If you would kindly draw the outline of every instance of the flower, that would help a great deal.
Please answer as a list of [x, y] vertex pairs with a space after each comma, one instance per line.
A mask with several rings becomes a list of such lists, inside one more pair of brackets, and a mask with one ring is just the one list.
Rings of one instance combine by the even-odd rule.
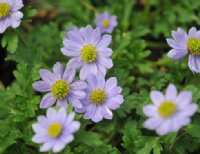
[[58, 111], [50, 107], [47, 111], [47, 116], [39, 116], [38, 118], [38, 122], [32, 125], [33, 130], [36, 134], [33, 136], [32, 141], [39, 144], [43, 144], [40, 149], [40, 152], [45, 152], [51, 150], [55, 153], [59, 152], [64, 149], [66, 145], [73, 141], [74, 139], [73, 133], [74, 133], [79, 130], [80, 124], [78, 121], [74, 121], [74, 116], [75, 116], [74, 112], [73, 112], [68, 115], [67, 114], [65, 108], [60, 108]]
[[112, 16], [106, 11], [102, 14], [101, 14], [96, 18], [95, 23], [97, 27], [99, 27], [102, 33], [104, 32], [109, 33], [111, 33], [113, 30], [117, 25], [117, 21], [116, 17], [117, 18], [116, 16]]
[[169, 46], [173, 48], [173, 49], [169, 51], [168, 56], [169, 57], [176, 61], [177, 61], [183, 58], [188, 54], [189, 54], [189, 58], [188, 63], [190, 70], [195, 73], [200, 73], [200, 31], [197, 31], [195, 27], [190, 28], [188, 35], [186, 32], [180, 28], [179, 27], [177, 31], [172, 31], [172, 33], [173, 39], [167, 39], [167, 44], [168, 42]]
[[21, 18], [23, 18], [23, 13], [19, 11], [23, 6], [23, 4], [22, 0], [0, 0], [0, 33], [2, 33], [9, 27], [15, 28], [19, 27], [19, 26], [21, 22]]
[[90, 26], [88, 26], [84, 28], [81, 28], [77, 31], [76, 29], [68, 32], [68, 36], [64, 39], [63, 44], [64, 42], [64, 46], [61, 50], [63, 54], [67, 56], [72, 57], [69, 61], [68, 63], [68, 67], [80, 68], [81, 67], [80, 71], [80, 75], [79, 75], [81, 80], [85, 80], [87, 77], [87, 75], [92, 73], [95, 74], [98, 72], [102, 72], [105, 76], [106, 72], [106, 69], [110, 69], [113, 65], [112, 59], [109, 57], [112, 55], [112, 51], [113, 50], [108, 47], [111, 42], [112, 39], [110, 35], [101, 35], [99, 28], [94, 29]]
[[145, 115], [149, 117], [149, 119], [145, 121], [144, 126], [148, 129], [152, 130], [156, 130], [157, 134], [162, 135], [164, 135], [170, 132], [176, 132], [184, 126], [189, 124], [191, 120], [190, 118], [196, 111], [198, 107], [196, 104], [192, 103], [192, 93], [189, 91], [184, 91], [179, 94], [177, 94], [177, 90], [175, 86], [171, 83], [167, 88], [165, 96], [159, 91], [153, 91], [150, 93], [150, 97], [153, 103], [153, 104], [148, 105], [144, 106], [143, 111]]
[[102, 120], [103, 118], [108, 119], [112, 119], [113, 114], [111, 110], [115, 110], [120, 107], [124, 100], [122, 95], [120, 95], [121, 91], [122, 91], [121, 87], [117, 86], [117, 79], [114, 77], [109, 78], [106, 82], [102, 73], [99, 73], [95, 75], [94, 74], [90, 74], [87, 78], [88, 86], [85, 90], [87, 95], [84, 100], [83, 98], [81, 101], [83, 108], [81, 109], [74, 109], [79, 113], [84, 113], [84, 119], [90, 119], [96, 123]]
[[76, 72], [76, 70], [72, 68], [68, 68], [64, 71], [62, 66], [58, 61], [53, 67], [53, 72], [44, 69], [40, 70], [40, 75], [42, 79], [33, 83], [33, 87], [36, 91], [43, 92], [48, 92], [42, 99], [40, 104], [40, 108], [47, 108], [53, 105], [56, 101], [57, 99], [57, 105], [61, 107], [66, 107], [68, 103], [68, 101], [72, 103], [73, 106], [77, 108], [81, 108], [82, 104], [80, 103], [80, 99], [83, 99], [86, 95], [84, 91], [83, 91], [87, 86], [88, 85], [84, 82], [80, 81], [72, 82], [75, 76]]

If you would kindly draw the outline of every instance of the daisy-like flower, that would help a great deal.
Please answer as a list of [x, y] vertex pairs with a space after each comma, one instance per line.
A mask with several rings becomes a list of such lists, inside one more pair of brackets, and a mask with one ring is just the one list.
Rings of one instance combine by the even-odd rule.
[[152, 130], [156, 130], [157, 134], [162, 135], [164, 135], [170, 132], [176, 132], [184, 126], [189, 124], [191, 120], [190, 117], [196, 112], [198, 107], [196, 104], [192, 103], [192, 93], [189, 91], [184, 91], [179, 94], [178, 93], [176, 87], [172, 84], [170, 84], [167, 88], [165, 95], [165, 96], [159, 91], [153, 91], [150, 93], [150, 97], [153, 103], [154, 104], [148, 105], [146, 105], [143, 109], [145, 115], [149, 117], [149, 119], [145, 121], [144, 126], [149, 129]]
[[184, 30], [183, 30], [180, 28], [179, 27], [177, 31], [172, 31], [172, 35], [173, 39], [167, 39], [167, 44], [168, 42], [169, 46], [173, 48], [173, 49], [169, 51], [168, 56], [169, 57], [176, 61], [177, 61], [183, 58], [188, 54], [189, 54], [189, 58], [188, 63], [190, 70], [195, 73], [200, 73], [200, 31], [197, 31], [195, 27], [190, 28], [188, 35]]
[[96, 18], [95, 23], [97, 27], [99, 27], [102, 33], [106, 32], [107, 33], [111, 33], [113, 30], [117, 25], [117, 17], [113, 15], [112, 17], [106, 10], [103, 14], [101, 14]]
[[60, 108], [57, 112], [54, 108], [49, 108], [47, 111], [47, 116], [39, 116], [38, 118], [38, 122], [32, 125], [33, 130], [36, 134], [33, 136], [32, 141], [39, 144], [43, 144], [42, 145], [40, 149], [40, 152], [44, 152], [52, 150], [55, 153], [59, 152], [64, 149], [66, 145], [73, 141], [74, 139], [73, 133], [74, 133], [79, 130], [80, 124], [78, 121], [74, 121], [74, 116], [75, 116], [74, 112], [73, 112], [68, 115], [67, 114], [65, 108]]
[[0, 33], [2, 33], [9, 27], [15, 28], [19, 27], [19, 26], [21, 22], [22, 17], [23, 19], [23, 13], [19, 11], [23, 6], [23, 4], [22, 0], [0, 0]]
[[80, 113], [84, 113], [84, 119], [90, 119], [95, 122], [100, 122], [103, 118], [108, 119], [112, 119], [113, 115], [111, 110], [115, 110], [120, 107], [124, 100], [122, 95], [120, 94], [122, 90], [121, 87], [117, 86], [117, 79], [114, 77], [111, 78], [106, 81], [105, 81], [103, 73], [99, 73], [95, 75], [94, 74], [90, 74], [87, 78], [88, 86], [85, 91], [86, 91], [87, 97], [86, 95], [85, 99], [81, 100], [83, 107], [82, 109], [77, 109], [75, 108], [76, 111]]
[[63, 54], [67, 56], [72, 57], [68, 64], [69, 67], [74, 67], [79, 68], [81, 67], [80, 71], [80, 75], [79, 75], [81, 80], [85, 80], [86, 79], [88, 74], [95, 74], [98, 72], [102, 72], [105, 76], [106, 70], [106, 69], [110, 69], [113, 65], [112, 60], [110, 57], [112, 54], [112, 50], [108, 47], [111, 42], [112, 39], [110, 35], [104, 35], [102, 36], [100, 31], [99, 28], [94, 29], [90, 26], [85, 27], [87, 28], [82, 28], [78, 30], [76, 29], [72, 30], [68, 32], [68, 36], [64, 39], [63, 44], [64, 42], [64, 46], [61, 50]]
[[83, 90], [87, 87], [87, 83], [80, 81], [72, 82], [76, 74], [76, 70], [72, 68], [68, 68], [64, 71], [62, 66], [58, 61], [53, 67], [53, 72], [44, 69], [40, 70], [40, 75], [42, 80], [34, 82], [33, 84], [33, 88], [37, 91], [42, 92], [48, 92], [42, 99], [40, 104], [40, 108], [47, 108], [51, 106], [57, 101], [57, 105], [61, 107], [66, 107], [68, 103], [68, 101], [71, 102], [74, 107], [78, 108], [82, 108], [82, 105], [79, 100], [85, 98], [86, 94]]

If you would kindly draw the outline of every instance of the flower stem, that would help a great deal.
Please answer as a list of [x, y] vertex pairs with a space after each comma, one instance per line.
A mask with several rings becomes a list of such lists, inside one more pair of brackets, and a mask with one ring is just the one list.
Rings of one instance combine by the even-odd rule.
[[174, 146], [178, 140], [186, 134], [186, 132], [184, 132], [178, 136], [174, 142], [170, 147], [169, 149], [171, 150]]
[[91, 5], [83, 0], [80, 0], [81, 3], [87, 8], [93, 11], [95, 15], [95, 17], [98, 17], [99, 14], [96, 8]]

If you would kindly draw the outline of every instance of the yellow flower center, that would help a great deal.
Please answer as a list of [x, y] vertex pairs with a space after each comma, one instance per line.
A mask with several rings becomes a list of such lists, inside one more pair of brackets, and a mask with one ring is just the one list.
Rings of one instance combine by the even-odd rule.
[[56, 122], [54, 123], [52, 123], [48, 128], [48, 132], [49, 136], [54, 138], [58, 137], [61, 133], [62, 129], [62, 125]]
[[68, 84], [65, 80], [58, 80], [52, 85], [51, 90], [51, 91], [53, 95], [56, 99], [62, 99], [66, 97], [69, 93], [70, 92], [70, 88]]
[[94, 90], [89, 94], [89, 98], [91, 101], [93, 103], [98, 105], [104, 102], [106, 98], [106, 95], [104, 90], [100, 89], [96, 89]]
[[0, 2], [0, 18], [4, 18], [9, 15], [10, 11], [10, 7], [11, 8], [9, 4], [4, 2]]
[[106, 19], [102, 21], [102, 26], [104, 27], [108, 27], [109, 25], [109, 20]]
[[177, 108], [176, 104], [173, 102], [169, 101], [165, 101], [161, 103], [158, 109], [158, 111], [161, 116], [167, 118], [165, 117], [169, 117], [174, 114]]
[[187, 42], [187, 47], [189, 51], [192, 55], [200, 55], [200, 39], [196, 38], [189, 38]]
[[86, 45], [85, 45], [80, 52], [81, 57], [83, 61], [87, 63], [91, 63], [95, 61], [96, 60], [97, 52], [94, 46], [90, 44]]

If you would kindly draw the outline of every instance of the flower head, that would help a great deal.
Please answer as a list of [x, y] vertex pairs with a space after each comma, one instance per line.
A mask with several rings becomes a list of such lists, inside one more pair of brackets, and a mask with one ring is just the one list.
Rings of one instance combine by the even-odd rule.
[[87, 26], [87, 27], [79, 29], [79, 30], [76, 29], [69, 31], [67, 37], [63, 40], [64, 46], [61, 50], [63, 54], [67, 56], [72, 57], [70, 61], [68, 63], [68, 67], [78, 68], [82, 68], [80, 70], [80, 77], [81, 81], [86, 79], [88, 74], [95, 74], [98, 72], [102, 72], [105, 76], [106, 70], [106, 69], [110, 69], [113, 65], [112, 61], [110, 57], [112, 54], [112, 50], [108, 47], [111, 42], [111, 38], [112, 39], [110, 35], [104, 35], [102, 36], [100, 31], [99, 28], [94, 29], [90, 26]]
[[190, 91], [186, 91], [182, 92], [179, 94], [177, 94], [177, 90], [175, 86], [172, 84], [170, 84], [167, 89], [166, 92], [165, 97], [161, 92], [157, 91], [153, 91], [150, 93], [150, 97], [153, 103], [154, 104], [144, 106], [143, 110], [145, 115], [149, 117], [149, 119], [145, 121], [144, 126], [149, 129], [152, 130], [156, 130], [157, 134], [162, 135], [164, 135], [170, 132], [176, 132], [184, 126], [189, 124], [191, 120], [190, 118], [196, 111], [198, 107], [196, 104], [192, 103], [192, 94]]
[[83, 99], [85, 96], [85, 92], [83, 91], [87, 86], [88, 85], [84, 82], [80, 81], [72, 82], [75, 76], [76, 72], [76, 70], [72, 68], [67, 68], [64, 71], [62, 65], [58, 62], [54, 65], [53, 70], [53, 72], [44, 69], [40, 70], [40, 75], [42, 79], [42, 80], [34, 82], [33, 84], [33, 88], [37, 91], [42, 92], [48, 92], [42, 99], [40, 104], [40, 108], [47, 108], [53, 105], [56, 101], [57, 99], [57, 105], [63, 107], [61, 106], [66, 107], [69, 101], [70, 102], [71, 102], [73, 106], [77, 108], [81, 108], [82, 104], [80, 103], [80, 99]]
[[123, 96], [120, 94], [122, 90], [121, 87], [117, 86], [117, 79], [114, 77], [111, 78], [106, 81], [105, 81], [103, 73], [99, 73], [95, 75], [94, 74], [90, 74], [87, 78], [88, 86], [85, 90], [87, 95], [86, 98], [81, 100], [83, 107], [82, 109], [77, 109], [75, 108], [76, 111], [80, 113], [84, 113], [84, 119], [90, 119], [95, 122], [100, 122], [103, 118], [108, 119], [112, 119], [113, 114], [111, 110], [115, 110], [120, 107], [124, 100], [123, 101]]
[[20, 24], [22, 16], [23, 18], [23, 13], [19, 11], [23, 6], [23, 4], [22, 0], [0, 0], [0, 33], [3, 33], [8, 27], [17, 28]]
[[74, 121], [74, 118], [75, 114], [71, 113], [67, 116], [65, 108], [60, 108], [57, 112], [54, 108], [49, 108], [47, 111], [47, 116], [39, 116], [38, 118], [38, 122], [32, 125], [33, 129], [36, 134], [33, 136], [32, 141], [39, 144], [43, 144], [40, 149], [41, 152], [43, 152], [51, 150], [55, 153], [59, 152], [64, 149], [66, 145], [73, 141], [74, 138], [73, 133], [74, 133], [79, 129], [80, 125], [79, 121]]
[[113, 30], [117, 25], [117, 18], [116, 16], [112, 16], [106, 11], [102, 14], [101, 14], [96, 18], [95, 23], [98, 28], [100, 28], [100, 29], [102, 33], [106, 32], [107, 33], [111, 33]]
[[197, 31], [196, 28], [192, 27], [189, 31], [188, 35], [184, 30], [183, 30], [180, 28], [179, 27], [177, 31], [172, 31], [172, 33], [173, 39], [167, 39], [167, 44], [168, 42], [169, 46], [173, 48], [173, 49], [169, 51], [168, 56], [169, 57], [176, 61], [181, 59], [185, 57], [188, 53], [189, 54], [189, 58], [188, 63], [189, 67], [192, 72], [200, 73], [200, 65], [199, 67], [200, 61], [200, 31]]

